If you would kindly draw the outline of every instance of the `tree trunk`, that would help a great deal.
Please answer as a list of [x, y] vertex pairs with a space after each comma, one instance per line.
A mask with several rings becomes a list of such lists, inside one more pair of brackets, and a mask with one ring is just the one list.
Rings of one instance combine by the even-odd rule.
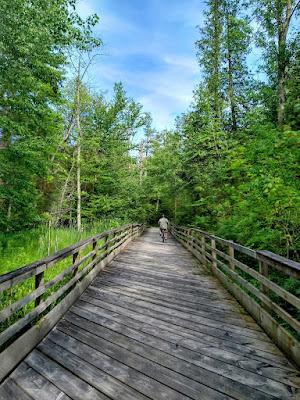
[[144, 140], [142, 140], [139, 147], [139, 159], [140, 177], [140, 186], [142, 183], [143, 179], [145, 175], [144, 165], [145, 151], [145, 144]]
[[227, 60], [228, 66], [227, 70], [228, 74], [228, 96], [230, 104], [231, 114], [231, 128], [233, 132], [237, 132], [237, 110], [235, 98], [234, 84], [233, 75], [233, 66], [232, 53], [230, 39], [230, 33], [231, 29], [230, 24], [230, 17], [227, 12], [226, 18], [227, 40]]
[[156, 212], [158, 212], [159, 208], [159, 199], [157, 199], [156, 204]]
[[80, 107], [81, 103], [80, 92], [81, 86], [80, 67], [80, 63], [79, 61], [78, 71], [78, 75], [76, 85], [76, 116], [77, 138], [77, 192], [77, 230], [81, 232], [81, 138], [82, 136], [80, 118]]
[[[282, 128], [285, 118], [286, 91], [286, 72], [288, 63], [286, 46], [287, 48], [287, 36], [293, 11], [292, 6], [292, 0], [287, 0], [286, 5], [282, 10], [281, 7], [280, 2], [277, 2], [277, 8], [278, 42], [277, 65], [278, 91], [278, 108], [277, 115], [278, 127]], [[284, 14], [285, 9], [285, 16]]]
[[213, 73], [211, 79], [211, 87], [213, 91], [212, 95], [213, 97], [213, 108], [215, 116], [216, 123], [217, 129], [221, 127], [222, 109], [221, 111], [221, 35], [222, 31], [221, 18], [221, 4], [219, 0], [214, 0], [212, 3], [212, 11], [213, 33], [213, 40], [212, 47], [214, 52], [213, 65]]
[[[68, 187], [75, 164], [75, 154], [73, 154], [73, 158], [71, 167], [65, 180], [63, 187], [62, 187], [58, 205], [54, 211], [53, 221], [52, 222], [54, 227], [58, 225], [58, 223], [61, 218], [63, 214], [63, 207]], [[77, 157], [76, 160], [77, 162]]]

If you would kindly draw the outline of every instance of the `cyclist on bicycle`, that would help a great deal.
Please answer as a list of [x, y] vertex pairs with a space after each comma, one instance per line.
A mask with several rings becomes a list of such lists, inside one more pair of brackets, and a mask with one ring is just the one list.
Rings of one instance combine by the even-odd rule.
[[162, 231], [165, 231], [165, 241], [167, 237], [167, 234], [169, 222], [167, 218], [165, 218], [164, 213], [161, 218], [160, 218], [158, 222], [160, 230], [160, 235], [162, 236], [164, 232]]

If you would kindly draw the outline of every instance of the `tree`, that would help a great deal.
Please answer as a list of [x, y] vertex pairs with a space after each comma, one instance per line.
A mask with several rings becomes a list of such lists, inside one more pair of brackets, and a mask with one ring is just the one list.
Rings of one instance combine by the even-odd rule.
[[53, 151], [59, 136], [62, 126], [62, 121], [55, 108], [61, 101], [60, 85], [63, 78], [63, 68], [65, 61], [64, 48], [70, 42], [73, 31], [69, 11], [70, 2], [61, 0], [54, 3], [46, 1], [28, 2], [17, 0], [13, 3], [7, 0], [2, 0], [0, 7], [1, 38], [0, 43], [0, 122], [1, 136], [0, 165], [1, 228], [12, 230], [16, 224], [24, 227], [32, 225], [40, 219], [39, 212], [46, 199], [43, 195], [46, 191], [48, 197], [52, 197], [49, 179], [49, 156]]
[[296, 42], [297, 38], [296, 34], [289, 35], [293, 17], [297, 14], [300, 4], [300, 0], [256, 0], [256, 16], [263, 29], [263, 35], [260, 35], [258, 43], [264, 50], [267, 56], [267, 63], [266, 68], [270, 80], [275, 81], [275, 85], [277, 96], [276, 106], [277, 110], [277, 123], [279, 128], [282, 128], [286, 118], [286, 97], [287, 93], [286, 88], [287, 84], [288, 72], [293, 56], [294, 50], [297, 46]]
[[215, 124], [217, 130], [221, 128], [222, 116], [222, 104], [223, 100], [222, 95], [222, 82], [221, 78], [222, 58], [221, 50], [222, 40], [222, 31], [223, 15], [222, 10], [223, 0], [207, 0], [208, 10], [206, 13], [206, 19], [204, 28], [200, 29], [201, 37], [196, 43], [198, 50], [198, 57], [199, 63], [205, 74], [207, 87], [211, 95], [211, 107], [213, 111]]
[[13, 2], [2, 0], [0, 7], [0, 20], [1, 28], [0, 51], [0, 131], [1, 148], [0, 161], [0, 196], [1, 208], [0, 225], [9, 231], [17, 226], [26, 227], [35, 225], [42, 219], [43, 211], [48, 210], [52, 202], [55, 191], [55, 184], [53, 163], [63, 135], [63, 119], [59, 109], [63, 101], [61, 89], [67, 60], [67, 49], [75, 45], [84, 49], [93, 41], [89, 36], [92, 23], [97, 19], [92, 15], [85, 24], [77, 14], [74, 0], [59, 0], [52, 2], [41, 0], [30, 2], [19, 0]]
[[236, 132], [238, 128], [243, 125], [243, 118], [247, 105], [247, 96], [249, 84], [249, 77], [246, 60], [246, 57], [249, 52], [250, 42], [250, 29], [248, 17], [242, 15], [243, 5], [241, 0], [223, 0], [223, 10], [225, 22], [224, 27], [224, 34], [222, 44], [224, 68], [223, 71], [223, 86], [228, 99], [230, 109], [229, 126], [230, 131]]

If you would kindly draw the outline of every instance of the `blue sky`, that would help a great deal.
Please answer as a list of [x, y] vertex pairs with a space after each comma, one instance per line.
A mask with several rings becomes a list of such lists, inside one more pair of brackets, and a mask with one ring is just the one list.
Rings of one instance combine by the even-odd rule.
[[111, 93], [114, 82], [122, 81], [129, 96], [142, 103], [145, 110], [151, 112], [155, 129], [172, 128], [175, 116], [186, 110], [191, 102], [193, 89], [200, 78], [200, 72], [196, 57], [195, 42], [199, 36], [196, 26], [203, 24], [205, 2], [200, 0], [79, 0], [78, 5], [78, 10], [81, 16], [85, 17], [96, 12], [100, 17], [100, 21], [94, 32], [103, 39], [102, 55], [96, 59], [89, 72], [88, 81], [90, 86], [94, 89], [108, 92], [108, 97]]

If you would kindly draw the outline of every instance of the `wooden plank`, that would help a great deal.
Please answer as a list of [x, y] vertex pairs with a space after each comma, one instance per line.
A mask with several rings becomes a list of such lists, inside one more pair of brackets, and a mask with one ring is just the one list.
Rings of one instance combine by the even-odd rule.
[[[141, 373], [147, 377], [151, 387], [154, 389], [158, 382], [163, 384], [165, 393], [162, 391], [154, 391], [149, 393], [148, 389], [144, 388], [149, 394], [149, 398], [154, 398], [158, 400], [163, 399], [169, 399], [168, 392], [172, 395], [175, 393], [169, 390], [171, 388], [191, 398], [196, 399], [202, 398], [209, 399], [225, 399], [229, 398], [218, 391], [216, 391], [207, 386], [193, 380], [161, 365], [162, 354], [159, 358], [155, 358], [154, 353], [149, 358], [143, 349], [147, 347], [142, 344], [126, 338], [120, 334], [117, 338], [116, 344], [112, 340], [116, 339], [115, 334], [109, 338], [111, 332], [108, 328], [105, 335], [102, 330], [96, 336], [90, 331], [86, 329], [83, 330], [73, 325], [62, 322], [58, 328], [63, 331], [105, 354], [125, 365], [128, 365]], [[89, 323], [82, 319], [84, 326]], [[100, 327], [94, 324], [93, 329], [97, 329]], [[157, 390], [160, 390], [161, 386], [160, 384]], [[150, 347], [147, 352], [151, 351]]]
[[156, 306], [151, 304], [149, 308], [145, 302], [143, 306], [139, 305], [137, 301], [129, 302], [123, 297], [119, 295], [120, 302], [117, 297], [94, 291], [89, 287], [81, 299], [90, 302], [93, 304], [103, 306], [103, 303], [111, 308], [113, 307], [122, 312], [125, 307], [126, 312], [133, 312], [174, 324], [184, 328], [187, 326], [192, 330], [198, 330], [202, 332], [208, 333], [214, 336], [223, 337], [229, 340], [239, 343], [244, 341], [250, 343], [256, 343], [257, 346], [264, 346], [268, 348], [271, 342], [267, 335], [263, 332], [254, 331], [246, 328], [238, 327], [233, 325], [221, 323], [203, 318], [195, 316], [178, 311], [174, 311], [165, 307]]
[[167, 301], [174, 302], [176, 299], [180, 302], [185, 302], [192, 305], [196, 307], [209, 307], [211, 312], [232, 313], [236, 315], [242, 314], [247, 315], [244, 309], [236, 303], [233, 302], [229, 304], [222, 302], [217, 301], [211, 302], [205, 302], [202, 297], [186, 293], [180, 293], [180, 296], [178, 296], [178, 292], [164, 289], [162, 290], [159, 286], [155, 286], [147, 285], [131, 280], [121, 280], [115, 277], [109, 279], [106, 277], [105, 281], [103, 280], [99, 281], [97, 278], [94, 283], [95, 286], [100, 286], [103, 284], [109, 287], [129, 288], [131, 290], [135, 289], [144, 293], [148, 295], [155, 296], [163, 296]]
[[60, 390], [68, 395], [73, 400], [111, 400], [107, 396], [96, 389], [57, 363], [51, 358], [46, 357], [44, 354], [37, 350], [33, 350], [26, 359], [26, 363], [33, 369], [46, 378], [50, 382], [60, 389]]
[[194, 287], [198, 289], [201, 287], [201, 290], [208, 291], [220, 291], [226, 293], [226, 290], [221, 286], [217, 280], [207, 279], [203, 278], [197, 270], [188, 278], [185, 273], [185, 278], [171, 273], [164, 272], [159, 269], [154, 270], [138, 268], [131, 265], [122, 264], [113, 262], [109, 269], [105, 272], [116, 275], [120, 276], [121, 273], [131, 274], [134, 276], [147, 277], [161, 281], [180, 284], [183, 285], [187, 285], [190, 287]]
[[217, 321], [231, 323], [235, 325], [247, 327], [251, 327], [256, 330], [262, 330], [250, 316], [245, 319], [245, 315], [240, 315], [232, 312], [219, 310], [215, 308], [203, 305], [199, 305], [191, 303], [184, 302], [180, 300], [178, 301], [159, 295], [159, 293], [151, 295], [151, 293], [144, 293], [126, 286], [119, 287], [115, 286], [107, 285], [102, 282], [101, 286], [97, 285], [90, 286], [92, 287], [101, 288], [101, 291], [106, 292], [112, 292], [118, 294], [123, 294], [131, 298], [141, 300], [160, 305], [165, 305], [167, 303], [169, 308], [176, 310], [183, 311], [193, 314], [211, 318]]
[[[272, 395], [286, 397], [292, 392], [295, 394], [300, 393], [299, 389], [299, 385], [289, 379], [295, 377], [295, 375], [283, 375], [288, 377], [283, 384], [275, 380], [266, 378], [261, 372], [261, 363], [253, 363], [251, 368], [245, 369], [233, 363], [229, 364], [227, 359], [217, 359], [199, 352], [195, 352], [182, 346], [181, 342], [176, 346], [164, 340], [151, 337], [140, 332], [137, 332], [130, 328], [125, 329], [119, 325], [117, 329], [118, 333], [114, 332], [107, 328], [105, 320], [100, 324], [96, 325], [83, 319], [77, 318], [76, 325], [72, 323], [63, 321], [59, 324], [58, 329], [84, 341], [89, 345], [93, 345], [96, 336], [106, 339], [109, 343], [98, 339], [96, 340], [97, 346], [101, 351], [108, 352], [107, 348], [112, 347], [109, 354], [115, 357], [118, 350], [116, 346], [121, 346], [141, 355], [146, 358], [151, 357], [153, 358], [153, 354], [157, 354], [156, 362], [160, 361], [160, 354], [157, 350], [161, 351], [179, 359], [175, 363], [179, 363], [183, 360], [192, 364], [236, 381], [241, 382], [245, 385]], [[123, 362], [127, 362], [128, 353], [126, 353], [123, 358]], [[132, 363], [134, 366], [138, 365], [137, 361]]]
[[[206, 292], [200, 288], [191, 288], [186, 285], [176, 284], [165, 282], [161, 280], [153, 279], [132, 274], [128, 274], [124, 272], [119, 276], [114, 275], [114, 280], [119, 282], [124, 281], [128, 281], [140, 284], [141, 285], [145, 285], [145, 287], [152, 287], [159, 288], [162, 292], [166, 289], [175, 293], [181, 293], [200, 298], [204, 301], [215, 301], [221, 304], [228, 304], [235, 303], [235, 301], [228, 293], [224, 294], [223, 289], [218, 292], [216, 291], [212, 291]], [[109, 275], [113, 275], [110, 272]], [[103, 277], [104, 281], [106, 279]]]
[[[40, 352], [49, 357], [57, 363], [67, 369], [87, 383], [110, 398], [124, 400], [147, 400], [147, 397], [126, 385], [122, 384], [119, 380], [95, 367], [90, 361], [96, 361], [94, 357], [87, 361], [65, 349], [65, 346], [68, 346], [67, 341], [64, 342], [64, 347], [53, 342], [47, 337], [43, 342], [39, 344], [38, 349]], [[88, 356], [92, 357], [92, 352], [89, 352]]]
[[1, 385], [0, 390], [0, 400], [32, 400], [32, 396], [31, 398], [26, 392], [22, 390], [12, 378], [9, 378]]
[[[195, 389], [189, 391], [186, 389], [187, 385], [180, 387], [180, 392], [169, 387], [174, 385], [174, 381], [167, 380], [168, 386], [161, 383], [163, 371], [159, 366], [145, 361], [145, 359], [133, 353], [127, 352], [124, 354], [120, 348], [104, 340], [93, 334], [87, 333], [81, 330], [77, 330], [69, 324], [64, 323], [60, 325], [61, 329], [53, 332], [49, 337], [53, 342], [61, 346], [77, 356], [86, 359], [94, 366], [118, 379], [123, 383], [154, 400], [164, 399], [173, 400], [186, 400], [186, 395], [192, 394], [192, 398], [196, 398], [200, 386], [190, 379], [188, 382], [189, 386]], [[154, 374], [155, 380], [151, 376], [156, 369], [159, 369]], [[207, 393], [209, 390], [205, 388]]]
[[70, 397], [63, 392], [50, 382], [43, 376], [38, 373], [24, 362], [22, 362], [14, 371], [11, 376], [14, 380], [32, 399], [37, 400], [51, 400], [55, 399], [64, 400], [70, 400]]
[[129, 281], [133, 280], [142, 284], [148, 284], [152, 285], [157, 286], [157, 284], [162, 288], [166, 288], [175, 291], [183, 291], [182, 288], [185, 288], [184, 292], [194, 295], [223, 301], [225, 300], [229, 301], [229, 302], [233, 300], [232, 296], [222, 287], [218, 288], [210, 288], [205, 286], [205, 283], [203, 286], [199, 284], [195, 286], [191, 285], [187, 282], [187, 283], [178, 282], [166, 279], [159, 278], [153, 276], [151, 277], [144, 274], [138, 274], [137, 272], [125, 271], [117, 272], [113, 269], [104, 272], [103, 276], [103, 280], [113, 278], [123, 279], [125, 281]]
[[[158, 349], [152, 348], [147, 350], [147, 357], [151, 357], [150, 359], [192, 380], [208, 386], [216, 391], [219, 390], [231, 397], [236, 397], [241, 400], [245, 399], [251, 394], [254, 398], [261, 399], [270, 399], [274, 397], [255, 389], [251, 388], [237, 381], [233, 381], [221, 375], [213, 373], [208, 370], [179, 359], [166, 353], [161, 353]], [[143, 357], [146, 357], [145, 351], [145, 346], [136, 342], [134, 344], [134, 352], [142, 354]], [[112, 345], [102, 341], [100, 345], [102, 351]], [[113, 350], [112, 354], [115, 354], [115, 350]], [[192, 385], [191, 381], [189, 385]]]
[[100, 288], [89, 286], [87, 294], [97, 298], [110, 301], [130, 307], [131, 304], [140, 307], [163, 313], [172, 316], [192, 322], [213, 327], [219, 329], [226, 329], [224, 330], [235, 332], [239, 334], [264, 340], [269, 341], [265, 334], [259, 329], [253, 329], [253, 327], [242, 326], [234, 322], [230, 323], [228, 320], [218, 321], [211, 317], [193, 314], [189, 310], [183, 311], [176, 309], [169, 308], [168, 304], [161, 305], [161, 304], [150, 303], [146, 301], [133, 298], [133, 299], [121, 293], [105, 292]]
[[142, 321], [146, 323], [162, 327], [169, 327], [171, 323], [174, 329], [180, 329], [195, 335], [204, 334], [228, 341], [229, 342], [255, 348], [277, 354], [276, 348], [270, 343], [261, 341], [250, 337], [241, 337], [240, 335], [229, 332], [225, 330], [220, 330], [206, 326], [191, 323], [187, 324], [186, 320], [182, 320], [173, 317], [156, 313], [151, 313], [151, 311], [144, 309], [139, 309], [135, 307], [128, 308], [90, 297], [84, 294], [81, 299], [93, 305], [98, 306], [113, 312], [117, 312], [138, 321]]
[[[205, 346], [212, 346], [215, 348], [224, 350], [235, 354], [239, 357], [245, 357], [251, 360], [256, 360], [267, 366], [279, 366], [286, 369], [295, 370], [282, 355], [277, 355], [256, 349], [252, 349], [245, 346], [236, 344], [207, 335], [199, 333], [189, 332], [175, 328], [171, 325], [161, 324], [158, 329], [156, 325], [147, 324], [142, 321], [136, 320], [118, 313], [114, 313], [108, 310], [99, 308], [87, 303], [77, 303], [69, 312], [73, 314], [70, 322], [75, 323], [77, 316], [82, 317], [90, 321], [108, 326], [112, 330], [116, 330], [119, 324], [122, 328], [120, 333], [124, 333], [127, 329], [131, 329], [151, 335], [151, 337], [157, 337], [171, 343], [175, 346], [179, 343], [183, 343], [187, 340], [189, 345], [195, 346], [195, 343], [201, 343]], [[69, 321], [69, 313], [64, 317]]]
[[181, 331], [173, 332], [164, 328], [157, 330], [154, 326], [146, 325], [128, 319], [111, 317], [104, 309], [103, 315], [100, 311], [83, 308], [73, 307], [72, 313], [68, 313], [64, 318], [68, 321], [90, 331], [91, 333], [95, 332], [99, 333], [97, 325], [108, 327], [110, 335], [112, 330], [139, 341], [141, 337], [145, 338], [143, 342], [152, 347], [157, 347], [156, 341], [158, 339], [160, 343], [169, 343], [172, 349], [175, 349], [175, 356], [178, 346], [209, 356], [240, 367], [255, 372], [259, 370], [261, 374], [276, 380], [284, 382], [288, 385], [298, 387], [300, 386], [299, 373], [282, 358], [276, 357], [272, 360], [263, 356], [260, 352], [247, 351], [245, 348], [234, 347], [230, 347], [223, 343], [218, 343], [218, 341], [208, 340], [204, 337], [194, 337], [190, 335], [186, 335]]

